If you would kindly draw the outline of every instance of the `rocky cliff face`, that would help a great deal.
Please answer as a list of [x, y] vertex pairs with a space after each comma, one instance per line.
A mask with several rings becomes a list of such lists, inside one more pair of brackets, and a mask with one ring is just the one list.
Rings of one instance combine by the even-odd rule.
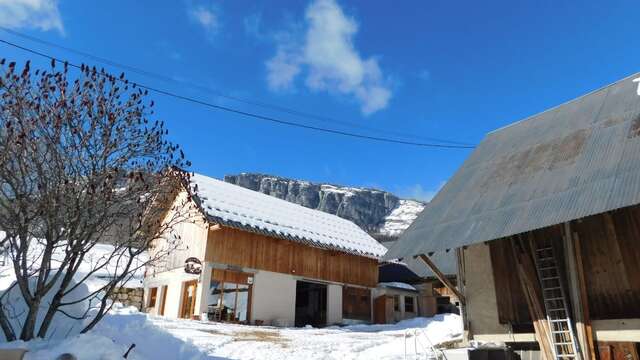
[[327, 184], [318, 184], [310, 182], [254, 173], [244, 173], [237, 175], [226, 175], [224, 181], [231, 183], [307, 207], [333, 214], [352, 221], [378, 239], [395, 238], [410, 225], [424, 207], [423, 203], [412, 200], [403, 200], [388, 192], [373, 189], [346, 187]]

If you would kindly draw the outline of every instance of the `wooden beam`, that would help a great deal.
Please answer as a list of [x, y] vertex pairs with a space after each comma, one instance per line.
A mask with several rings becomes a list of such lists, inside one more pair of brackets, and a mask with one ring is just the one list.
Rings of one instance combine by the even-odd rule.
[[[464, 258], [464, 249], [463, 247], [455, 249], [456, 253], [457, 277], [457, 287], [461, 293], [465, 294], [466, 278], [466, 272], [465, 268], [466, 264]], [[462, 303], [460, 303], [460, 313], [462, 317], [463, 323], [463, 331], [468, 332], [470, 328], [469, 320], [466, 311], [466, 306]], [[467, 333], [467, 336], [471, 335]]]
[[426, 254], [417, 255], [445, 286], [457, 296], [459, 300], [462, 305], [466, 305], [466, 300], [464, 296], [449, 280], [437, 267], [429, 258]]
[[592, 360], [596, 360], [597, 358], [594, 335], [591, 323], [587, 289], [586, 279], [584, 273], [584, 266], [582, 256], [581, 240], [577, 233], [573, 231], [572, 236], [576, 260], [576, 268], [580, 293], [581, 306], [582, 310], [582, 314], [588, 345], [588, 352]]
[[572, 306], [571, 307], [574, 311], [573, 317], [581, 354], [580, 360], [584, 359], [591, 360], [592, 358], [590, 345], [586, 330], [582, 306], [583, 302], [579, 283], [577, 267], [576, 251], [570, 222], [565, 222], [563, 236], [564, 240], [565, 262], [567, 269], [567, 278], [569, 289], [569, 294]]

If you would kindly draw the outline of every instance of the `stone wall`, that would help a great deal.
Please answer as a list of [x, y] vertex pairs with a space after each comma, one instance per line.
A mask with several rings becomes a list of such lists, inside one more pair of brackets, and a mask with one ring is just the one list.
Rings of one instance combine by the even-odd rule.
[[143, 300], [144, 288], [122, 288], [115, 289], [113, 296], [112, 294], [112, 299], [123, 304], [125, 306], [133, 306], [141, 310], [143, 309]]

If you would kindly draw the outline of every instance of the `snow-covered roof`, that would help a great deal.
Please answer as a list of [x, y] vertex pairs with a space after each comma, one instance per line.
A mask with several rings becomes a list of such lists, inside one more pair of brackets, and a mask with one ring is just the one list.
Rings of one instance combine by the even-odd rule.
[[412, 285], [400, 282], [382, 282], [377, 285], [380, 287], [392, 288], [406, 290], [413, 291], [417, 291], [417, 289], [413, 286]]
[[258, 192], [195, 173], [190, 180], [190, 187], [198, 203], [210, 220], [220, 224], [302, 243], [307, 245], [339, 251], [357, 255], [378, 258], [385, 254], [386, 248], [352, 222], [331, 214], [308, 208]]

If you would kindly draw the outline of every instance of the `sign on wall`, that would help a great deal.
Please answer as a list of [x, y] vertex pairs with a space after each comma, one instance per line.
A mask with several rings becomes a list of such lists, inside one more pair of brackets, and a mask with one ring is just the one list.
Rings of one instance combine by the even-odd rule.
[[202, 264], [200, 260], [194, 257], [190, 257], [185, 260], [184, 272], [197, 275], [201, 274], [202, 270]]

